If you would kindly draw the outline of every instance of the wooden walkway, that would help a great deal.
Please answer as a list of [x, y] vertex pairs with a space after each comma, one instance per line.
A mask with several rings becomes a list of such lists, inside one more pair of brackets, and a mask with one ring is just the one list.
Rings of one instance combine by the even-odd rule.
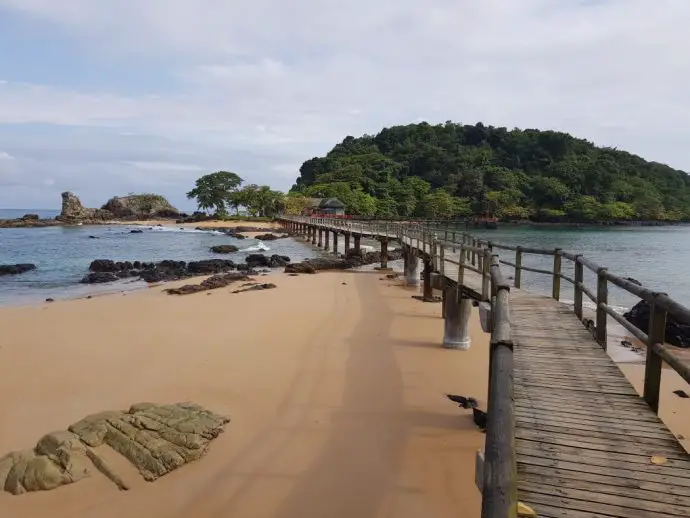
[[[513, 372], [514, 448], [517, 464], [517, 499], [535, 510], [539, 518], [595, 518], [690, 517], [690, 456], [646, 402], [638, 394], [612, 360], [574, 313], [572, 308], [549, 297], [523, 290], [511, 289], [509, 309], [510, 332], [513, 345]], [[459, 255], [446, 248], [442, 270], [449, 280], [456, 281]], [[482, 276], [465, 269], [463, 283], [477, 293], [482, 293]], [[420, 253], [432, 253], [429, 246], [421, 245]], [[415, 247], [415, 239], [404, 239], [405, 244]]]
[[[514, 342], [514, 372], [515, 440], [518, 474], [518, 499], [538, 512], [539, 518], [650, 517], [690, 517], [690, 457], [670, 431], [638, 394], [613, 361], [574, 314], [572, 308], [547, 296], [512, 288], [510, 295], [511, 336]], [[466, 270], [464, 281], [474, 291], [481, 292], [481, 276]], [[450, 255], [444, 267], [445, 272], [456, 272], [457, 255]]]

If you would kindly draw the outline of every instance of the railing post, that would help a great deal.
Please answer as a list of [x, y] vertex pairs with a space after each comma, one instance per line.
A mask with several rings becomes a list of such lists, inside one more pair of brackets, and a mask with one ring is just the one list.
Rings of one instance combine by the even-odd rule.
[[582, 311], [583, 303], [582, 285], [584, 282], [584, 267], [580, 259], [582, 255], [576, 255], [575, 260], [574, 307], [575, 314], [581, 321], [583, 317]]
[[600, 345], [606, 350], [607, 348], [607, 331], [606, 327], [607, 323], [607, 315], [605, 307], [608, 303], [608, 287], [607, 280], [605, 276], [607, 269], [602, 267], [597, 271], [597, 299], [596, 322], [596, 338]]
[[560, 298], [561, 272], [562, 254], [562, 250], [559, 248], [555, 249], [553, 265], [552, 295], [552, 299], [553, 298], [558, 301]]
[[521, 285], [522, 253], [522, 249], [519, 245], [516, 249], [515, 261], [514, 284], [516, 288], [520, 289]]
[[493, 252], [488, 248], [484, 250], [483, 258], [482, 281], [482, 297], [484, 301], [490, 301], [490, 281], [491, 277], [490, 272], [490, 268], [492, 253]]
[[666, 312], [659, 308], [656, 300], [651, 304], [650, 311], [649, 329], [647, 344], [647, 352], [644, 381], [644, 388], [643, 397], [656, 414], [659, 410], [660, 389], [662, 370], [662, 361], [660, 357], [654, 350], [654, 344], [664, 344], [665, 338], [666, 320], [667, 316]]
[[455, 243], [456, 241], [456, 233], [454, 230], [452, 233], [452, 243], [453, 241], [452, 252], [455, 253], [456, 251]]
[[466, 253], [466, 249], [461, 245], [459, 260], [458, 275], [458, 280], [457, 278], [458, 285], [464, 285], [464, 275], [465, 265]]
[[438, 270], [441, 275], [444, 276], [445, 272], [445, 245], [441, 243], [439, 251], [439, 262], [440, 262]]
[[[477, 262], [477, 255], [476, 251], [473, 250], [471, 253], [471, 262], [473, 266], [476, 266]], [[472, 237], [471, 242], [472, 245], [475, 249], [477, 246], [477, 239]]]

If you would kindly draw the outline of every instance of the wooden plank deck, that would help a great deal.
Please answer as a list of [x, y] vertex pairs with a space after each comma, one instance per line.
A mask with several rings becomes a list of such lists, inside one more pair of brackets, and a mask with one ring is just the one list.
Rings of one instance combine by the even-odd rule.
[[[568, 306], [549, 297], [513, 288], [510, 294], [511, 333], [514, 344], [514, 373], [515, 442], [518, 472], [518, 500], [533, 508], [540, 518], [595, 518], [690, 517], [690, 456], [664, 424], [638, 394], [608, 355], [598, 344]], [[465, 270], [463, 283], [480, 294], [482, 281], [478, 274]], [[446, 277], [457, 281], [457, 265], [446, 260], [443, 267]], [[446, 252], [446, 259], [457, 261], [459, 255]], [[653, 458], [664, 461], [658, 465]]]

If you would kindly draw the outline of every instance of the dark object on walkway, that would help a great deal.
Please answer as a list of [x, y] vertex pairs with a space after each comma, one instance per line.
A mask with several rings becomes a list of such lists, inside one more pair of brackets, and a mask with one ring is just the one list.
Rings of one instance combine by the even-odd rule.
[[684, 398], [690, 398], [690, 397], [685, 391], [679, 389], [672, 392], [679, 397]]
[[622, 346], [627, 348], [631, 348], [632, 347], [632, 343], [630, 341], [626, 340], [622, 340], [621, 343]]
[[446, 397], [450, 400], [456, 403], [461, 407], [465, 409], [474, 408], [478, 407], [478, 403], [476, 399], [471, 397], [467, 397], [455, 395], [447, 394]]
[[628, 280], [630, 282], [639, 286], [642, 286], [642, 283], [639, 281], [631, 277], [627, 277], [626, 280]]
[[[690, 347], [690, 325], [679, 322], [673, 315], [667, 314], [665, 334], [665, 341], [671, 344], [682, 348], [686, 348]], [[650, 317], [650, 306], [646, 301], [642, 300], [635, 305], [630, 311], [625, 313], [623, 317], [645, 333], [648, 333]]]
[[20, 274], [36, 269], [36, 265], [27, 263], [25, 264], [0, 265], [0, 276], [5, 275], [15, 275]]
[[477, 426], [482, 430], [486, 430], [487, 426], [487, 413], [477, 408], [472, 408], [473, 412], [473, 420], [476, 426]]

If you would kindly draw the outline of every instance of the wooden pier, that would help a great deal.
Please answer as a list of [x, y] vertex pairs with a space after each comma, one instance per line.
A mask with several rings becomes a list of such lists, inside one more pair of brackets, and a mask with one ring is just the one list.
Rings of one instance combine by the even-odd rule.
[[[612, 273], [584, 257], [563, 251], [506, 246], [477, 239], [453, 227], [430, 223], [380, 221], [376, 222], [285, 216], [280, 220], [290, 229], [320, 243], [323, 236], [344, 234], [347, 251], [351, 241], [358, 250], [362, 236], [382, 242], [382, 266], [387, 263], [388, 242], [397, 240], [406, 251], [406, 273], [414, 283], [419, 256], [424, 265], [423, 294], [430, 295], [433, 288], [444, 290], [444, 297], [473, 298], [479, 305], [491, 334], [488, 414], [485, 450], [478, 458], [482, 480], [477, 483], [482, 494], [482, 518], [513, 518], [518, 516], [518, 502], [527, 506], [541, 518], [640, 517], [690, 517], [690, 456], [657, 415], [663, 361], [690, 384], [690, 361], [664, 342], [667, 314], [690, 324], [690, 310], [667, 297]], [[608, 318], [612, 318], [647, 345], [644, 396], [640, 397], [606, 352]], [[651, 315], [647, 331], [638, 329], [618, 315], [608, 304], [608, 288], [611, 283], [650, 303]], [[520, 289], [523, 270], [552, 277], [551, 297]], [[522, 257], [527, 254], [553, 257], [553, 268], [548, 270], [522, 266]], [[591, 299], [597, 307], [595, 322], [583, 323], [583, 297]], [[574, 308], [559, 301], [563, 287], [572, 285]], [[584, 281], [585, 268], [596, 274], [597, 286], [588, 287]], [[575, 274], [572, 279], [563, 273], [562, 261], [572, 261]], [[512, 285], [500, 268], [507, 265], [513, 274]]]

